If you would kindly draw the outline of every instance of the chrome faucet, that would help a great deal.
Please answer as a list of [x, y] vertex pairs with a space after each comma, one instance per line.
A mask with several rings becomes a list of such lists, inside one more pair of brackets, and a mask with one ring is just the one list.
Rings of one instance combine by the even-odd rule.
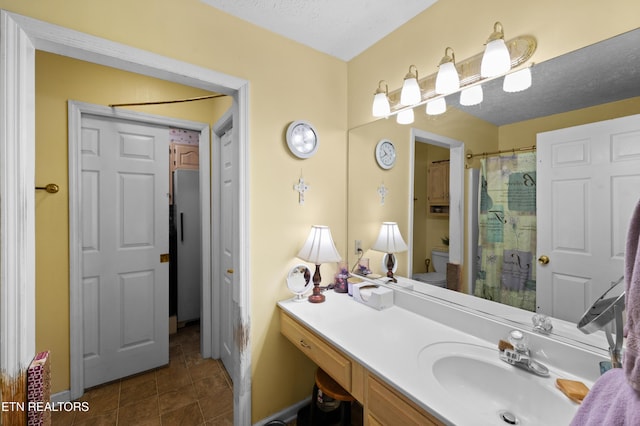
[[510, 347], [501, 348], [499, 355], [500, 359], [509, 364], [534, 374], [544, 377], [548, 377], [550, 374], [548, 368], [539, 362], [532, 359], [527, 344], [526, 338], [522, 332], [518, 330], [511, 330], [509, 337], [509, 341]]

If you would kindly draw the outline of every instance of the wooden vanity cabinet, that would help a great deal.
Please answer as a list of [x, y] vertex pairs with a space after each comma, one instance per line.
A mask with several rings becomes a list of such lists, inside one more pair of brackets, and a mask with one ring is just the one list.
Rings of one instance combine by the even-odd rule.
[[362, 365], [356, 362], [283, 311], [280, 311], [281, 333], [335, 380], [357, 400], [364, 406], [364, 425], [379, 426], [414, 425], [419, 426], [443, 424], [380, 379], [366, 370]]
[[364, 412], [365, 425], [375, 426], [379, 425], [390, 426], [394, 425], [421, 426], [441, 425], [443, 424], [434, 418], [405, 397], [397, 392], [383, 381], [370, 373], [367, 374], [366, 401]]
[[350, 393], [352, 392], [352, 372], [351, 368], [352, 364], [351, 360], [335, 349], [331, 345], [287, 315], [281, 312], [281, 333], [295, 345], [346, 390]]

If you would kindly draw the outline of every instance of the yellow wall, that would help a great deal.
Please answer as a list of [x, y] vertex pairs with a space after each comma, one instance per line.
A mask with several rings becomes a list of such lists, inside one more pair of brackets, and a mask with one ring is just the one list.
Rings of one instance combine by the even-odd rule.
[[525, 121], [508, 125], [501, 126], [499, 129], [499, 150], [507, 150], [515, 148], [528, 147], [536, 145], [536, 134], [542, 132], [550, 131], [568, 127], [591, 123], [636, 114], [640, 114], [640, 96], [622, 101], [610, 103], [569, 112]]

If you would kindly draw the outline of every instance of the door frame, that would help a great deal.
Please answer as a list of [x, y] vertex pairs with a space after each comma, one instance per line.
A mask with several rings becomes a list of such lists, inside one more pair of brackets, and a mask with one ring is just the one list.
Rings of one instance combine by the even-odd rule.
[[209, 69], [6, 11], [0, 9], [0, 200], [0, 315], [0, 341], [13, 343], [0, 347], [0, 369], [9, 383], [19, 381], [35, 353], [35, 137], [35, 51], [40, 50], [232, 96], [234, 125], [238, 132], [239, 151], [238, 178], [239, 247], [238, 274], [239, 297], [234, 327], [244, 337], [239, 344], [238, 374], [234, 374], [234, 424], [251, 424], [251, 380], [250, 309], [249, 278], [250, 274], [249, 183], [249, 81]]
[[[78, 399], [84, 392], [84, 371], [83, 354], [84, 344], [83, 325], [84, 321], [82, 284], [83, 280], [82, 254], [82, 199], [81, 194], [82, 174], [82, 116], [88, 114], [99, 117], [130, 121], [143, 125], [157, 125], [185, 129], [199, 132], [200, 171], [201, 227], [203, 235], [210, 235], [211, 211], [210, 207], [209, 164], [209, 127], [207, 123], [201, 123], [139, 112], [119, 109], [70, 100], [68, 104], [68, 122], [69, 224], [70, 310], [70, 399]], [[211, 291], [210, 285], [204, 285], [211, 282], [210, 240], [203, 239], [201, 248], [202, 310], [201, 349], [204, 358], [211, 356], [211, 307], [209, 295]], [[169, 205], [167, 197], [167, 209]]]
[[[413, 206], [414, 202], [415, 142], [425, 143], [449, 149], [450, 153], [449, 196], [450, 203], [449, 222], [449, 238], [452, 243], [449, 250], [449, 262], [462, 265], [464, 261], [464, 193], [464, 143], [454, 139], [416, 128], [411, 128], [409, 155], [410, 159], [409, 170], [409, 206]], [[413, 248], [413, 208], [408, 208], [408, 232], [409, 248]], [[409, 273], [413, 272], [412, 258], [410, 255], [407, 260]]]

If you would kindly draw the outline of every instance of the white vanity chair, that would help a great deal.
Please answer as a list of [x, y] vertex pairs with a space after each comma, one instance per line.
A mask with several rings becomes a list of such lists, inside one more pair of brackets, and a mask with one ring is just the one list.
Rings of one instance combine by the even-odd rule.
[[431, 253], [431, 258], [435, 272], [417, 273], [413, 275], [413, 279], [422, 282], [444, 288], [446, 288], [447, 283], [446, 276], [447, 263], [449, 262], [449, 253], [447, 252], [437, 250], [433, 249]]

